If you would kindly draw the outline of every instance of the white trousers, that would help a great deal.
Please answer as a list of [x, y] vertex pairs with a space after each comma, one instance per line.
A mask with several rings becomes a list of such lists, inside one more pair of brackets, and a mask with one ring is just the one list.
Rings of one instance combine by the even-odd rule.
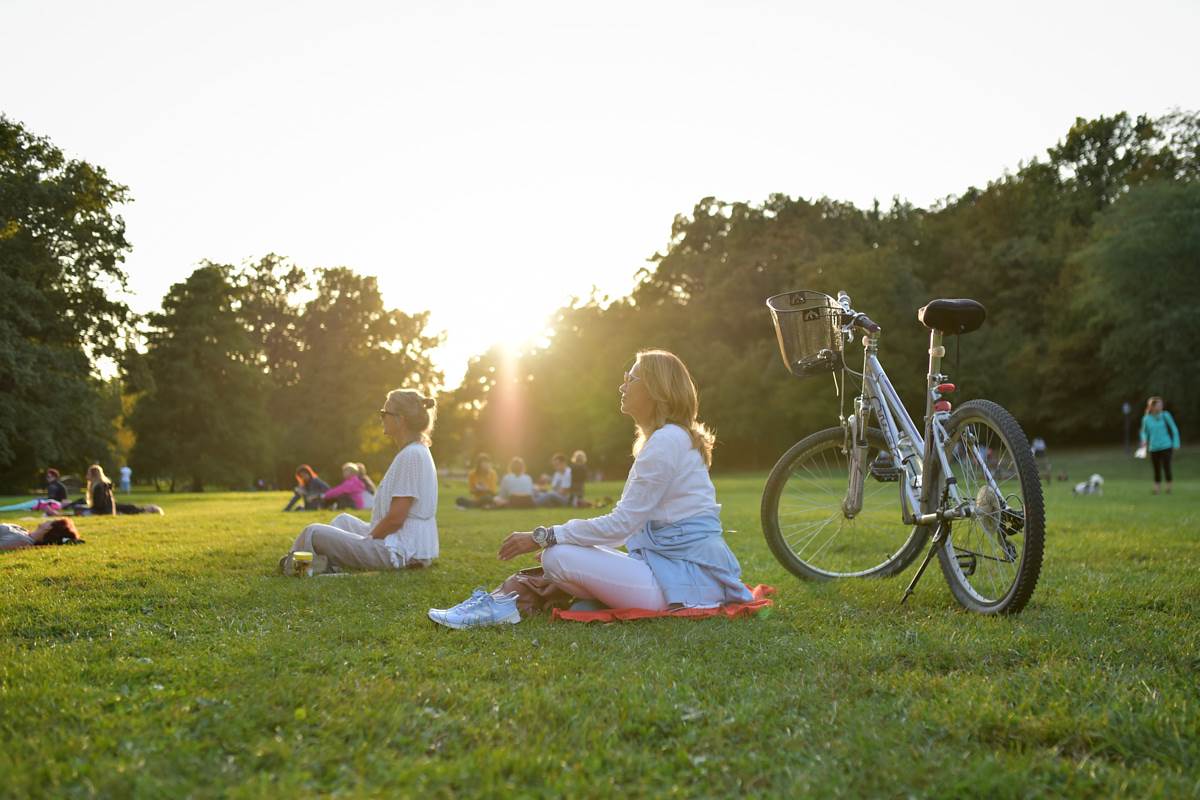
[[666, 610], [668, 606], [662, 591], [647, 563], [608, 547], [560, 544], [547, 548], [542, 555], [542, 564], [546, 577], [578, 599], [596, 599], [613, 608], [638, 608], [657, 611]]

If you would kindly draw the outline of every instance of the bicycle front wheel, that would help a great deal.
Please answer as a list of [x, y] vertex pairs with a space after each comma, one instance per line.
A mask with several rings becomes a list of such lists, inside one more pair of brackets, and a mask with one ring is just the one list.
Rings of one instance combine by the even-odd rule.
[[792, 573], [804, 579], [819, 580], [854, 577], [885, 577], [896, 574], [910, 564], [926, 541], [930, 531], [903, 523], [900, 498], [902, 471], [892, 463], [881, 431], [868, 429], [867, 470], [862, 511], [847, 520], [842, 505], [849, 484], [849, 459], [843, 451], [845, 433], [839, 426], [814, 433], [790, 448], [773, 468], [764, 491], [760, 515], [765, 537], [775, 557]]
[[940, 566], [956, 599], [967, 609], [986, 614], [1011, 614], [1019, 612], [1029, 600], [1038, 581], [1043, 557], [1045, 522], [1041, 480], [1026, 436], [1014, 417], [997, 403], [973, 399], [954, 411], [947, 426], [947, 456], [960, 494], [975, 505], [972, 517], [954, 521], [938, 552]]

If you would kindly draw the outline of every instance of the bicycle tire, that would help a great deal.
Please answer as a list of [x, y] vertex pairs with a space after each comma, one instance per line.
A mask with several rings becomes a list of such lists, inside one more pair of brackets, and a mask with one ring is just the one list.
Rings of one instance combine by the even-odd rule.
[[[805, 463], [806, 457], [841, 449], [845, 435], [842, 428], [834, 427], [811, 434], [788, 449], [774, 466], [765, 485], [760, 513], [764, 536], [775, 558], [794, 575], [807, 580], [828, 580], [852, 577], [889, 577], [902, 571], [917, 557], [932, 531], [924, 527], [905, 525], [902, 520], [898, 482], [893, 506], [896, 536], [903, 536], [897, 549], [887, 544], [887, 554], [880, 563], [858, 570], [838, 571], [820, 568], [802, 558], [789, 542], [780, 520], [780, 503], [794, 471]], [[886, 450], [886, 443], [879, 429], [868, 428], [868, 445], [874, 450]], [[844, 495], [849, 476], [848, 467], [841, 474], [841, 491]], [[890, 528], [876, 538], [881, 544], [891, 537]], [[831, 476], [836, 473], [836, 466], [829, 471]], [[844, 517], [839, 526], [845, 524]]]
[[[978, 613], [1011, 615], [1020, 612], [1030, 600], [1040, 577], [1044, 551], [1045, 517], [1041, 479], [1025, 433], [1011, 413], [991, 400], [973, 400], [964, 403], [953, 412], [947, 425], [948, 441], [952, 443], [960, 440], [967, 425], [982, 421], [999, 436], [1009, 451], [1021, 491], [1022, 518], [1020, 534], [1008, 534], [998, 521], [989, 523], [990, 516], [981, 513], [971, 520], [954, 521], [938, 550], [940, 566], [955, 599], [967, 609]], [[971, 575], [966, 574], [962, 550], [954, 547], [954, 530], [976, 525], [981, 532], [980, 541], [988, 537], [1000, 545], [999, 555], [1008, 557], [1007, 548], [1020, 536], [1021, 549], [1011, 584], [998, 598], [984, 597], [971, 580], [979, 562], [971, 563]], [[974, 553], [969, 559], [984, 558], [999, 562], [1004, 560], [981, 553]], [[960, 479], [958, 489], [972, 493], [972, 486], [964, 487]], [[996, 491], [981, 487], [979, 497]], [[984, 529], [993, 524], [998, 530], [989, 532]], [[960, 457], [947, 454], [952, 462]], [[998, 463], [1005, 457], [1001, 453]]]

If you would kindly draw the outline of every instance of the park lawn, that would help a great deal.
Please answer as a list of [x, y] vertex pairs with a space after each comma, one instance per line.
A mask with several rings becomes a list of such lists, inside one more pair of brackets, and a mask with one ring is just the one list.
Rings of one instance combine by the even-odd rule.
[[162, 503], [168, 515], [79, 520], [87, 545], [0, 553], [0, 796], [163, 797], [554, 795], [815, 796], [1197, 796], [1200, 788], [1200, 451], [1181, 453], [1175, 495], [1150, 497], [1147, 465], [1112, 453], [1067, 454], [1053, 464], [1076, 481], [1097, 470], [1107, 477], [1104, 497], [1073, 497], [1067, 482], [1048, 486], [1048, 538], [1042, 580], [1029, 607], [1018, 618], [983, 618], [957, 608], [935, 564], [906, 606], [896, 604], [908, 577], [832, 584], [803, 584], [775, 564], [761, 536], [757, 508], [765, 475], [718, 477], [728, 536], [749, 582], [778, 586], [777, 607], [757, 619], [658, 620], [602, 626], [532, 619], [518, 626], [461, 632], [434, 627], [424, 612], [459, 601], [477, 584], [495, 584], [512, 569], [493, 556], [502, 534], [568, 513], [462, 511], [452, 506], [460, 485], [442, 485], [442, 559], [432, 570], [299, 580], [275, 576], [276, 562], [300, 527], [325, 515], [280, 513], [286, 494], [142, 495], [136, 500]]

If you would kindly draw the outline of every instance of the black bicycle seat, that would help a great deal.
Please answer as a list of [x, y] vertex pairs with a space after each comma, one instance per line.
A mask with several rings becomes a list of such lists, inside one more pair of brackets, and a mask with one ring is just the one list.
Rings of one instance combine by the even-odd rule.
[[936, 299], [929, 302], [917, 312], [918, 319], [925, 327], [950, 335], [964, 334], [978, 329], [986, 319], [986, 309], [981, 303], [970, 299]]

